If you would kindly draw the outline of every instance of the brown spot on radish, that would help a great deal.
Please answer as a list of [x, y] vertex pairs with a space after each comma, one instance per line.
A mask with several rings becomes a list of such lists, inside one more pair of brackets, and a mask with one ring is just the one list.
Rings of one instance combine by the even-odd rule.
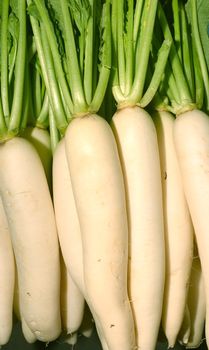
[[29, 292], [25, 293], [29, 296], [31, 296], [31, 294]]
[[111, 328], [115, 327], [115, 325], [113, 324], [111, 324], [110, 327]]
[[165, 170], [164, 174], [164, 178], [166, 181], [167, 177], [167, 172]]

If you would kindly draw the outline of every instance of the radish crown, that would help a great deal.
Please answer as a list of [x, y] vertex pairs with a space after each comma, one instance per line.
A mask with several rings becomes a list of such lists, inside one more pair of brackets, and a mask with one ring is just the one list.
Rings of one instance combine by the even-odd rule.
[[[170, 22], [167, 18], [163, 7], [159, 2], [156, 25], [158, 29], [158, 35], [163, 36], [172, 42], [168, 62], [162, 82], [154, 99], [152, 102], [155, 108], [164, 108], [169, 110], [178, 115], [185, 111], [197, 108], [201, 109], [205, 106], [208, 110], [209, 93], [208, 74], [204, 55], [201, 48], [201, 42], [198, 29], [197, 15], [196, 0], [188, 1], [186, 7], [181, 0], [172, 0], [172, 10], [173, 30], [172, 32]], [[156, 40], [157, 47], [159, 45]]]
[[[139, 0], [135, 2], [132, 0], [116, 0], [112, 2], [112, 27], [113, 49], [113, 94], [118, 104], [118, 108], [139, 104], [142, 107], [147, 106], [150, 102], [155, 94], [159, 85], [166, 65], [171, 43], [170, 39], [164, 40], [158, 54], [158, 58], [154, 64], [155, 68], [153, 74], [148, 76], [151, 78], [147, 81], [149, 67], [149, 61], [151, 54], [153, 33], [158, 2], [157, 0]], [[144, 91], [146, 87], [146, 92]]]
[[110, 2], [107, 0], [105, 2], [92, 0], [75, 0], [71, 1], [65, 0], [62, 1], [52, 0], [45, 1], [41, 0], [28, 0], [30, 18], [45, 83], [51, 106], [56, 122], [57, 127], [60, 133], [64, 134], [67, 126], [73, 116], [98, 112], [104, 97], [109, 78], [111, 65], [111, 43], [110, 10]]

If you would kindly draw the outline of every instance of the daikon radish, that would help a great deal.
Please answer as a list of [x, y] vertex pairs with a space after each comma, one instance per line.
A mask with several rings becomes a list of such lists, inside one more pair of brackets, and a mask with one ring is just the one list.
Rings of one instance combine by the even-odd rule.
[[20, 303], [19, 295], [18, 278], [16, 264], [15, 265], [15, 280], [14, 295], [14, 299], [13, 306], [14, 314], [18, 322], [21, 322], [22, 332], [24, 337], [27, 342], [32, 344], [33, 343], [37, 340], [36, 336], [31, 330], [28, 326], [24, 319], [25, 318], [21, 318]]
[[13, 326], [13, 298], [14, 294], [15, 272], [15, 266], [13, 250], [11, 242], [10, 232], [6, 216], [2, 202], [1, 195], [0, 197], [0, 346], [5, 344], [9, 341], [11, 334]]
[[[127, 224], [126, 202], [123, 179], [116, 144], [110, 127], [106, 121], [94, 113], [98, 112], [103, 101], [110, 73], [111, 57], [110, 1], [103, 1], [100, 7], [91, 2], [82, 2], [77, 6], [69, 6], [68, 1], [56, 2], [51, 3], [54, 16], [49, 16], [48, 9], [41, 0], [35, 0], [34, 3], [41, 17], [34, 16], [32, 21], [35, 35], [43, 45], [43, 50], [45, 54], [46, 68], [52, 99], [52, 107], [56, 120], [57, 128], [64, 137], [66, 144], [66, 151], [81, 233], [83, 256], [83, 276], [87, 300], [99, 331], [99, 336], [104, 337], [103, 348], [110, 350], [118, 349], [129, 350], [135, 347], [134, 325], [127, 290], [128, 235]], [[66, 66], [62, 65], [63, 60], [60, 56], [53, 27], [58, 22], [62, 32], [64, 54]], [[81, 34], [81, 40], [77, 40], [74, 35], [78, 30]], [[68, 110], [73, 118], [66, 129], [66, 121], [69, 122]], [[77, 21], [81, 12], [85, 20]], [[97, 46], [98, 38], [98, 33], [101, 40], [101, 45]], [[90, 156], [86, 157], [89, 151]]]
[[63, 138], [57, 146], [53, 156], [53, 200], [55, 213], [56, 223], [58, 231], [59, 240], [63, 258], [67, 269], [70, 274], [83, 295], [85, 295], [85, 289], [83, 277], [83, 259], [82, 242], [79, 222], [77, 212], [73, 195], [71, 181], [66, 157], [65, 150], [65, 142]]
[[0, 191], [10, 230], [17, 266], [21, 316], [35, 335], [37, 339], [44, 341], [50, 341], [58, 337], [61, 331], [60, 310], [60, 274], [59, 247], [53, 208], [49, 190], [41, 161], [34, 147], [25, 139], [16, 137], [0, 145], [0, 162], [1, 166], [0, 175]]
[[163, 193], [164, 223], [165, 230], [166, 258], [166, 273], [162, 317], [162, 326], [170, 347], [174, 347], [183, 319], [189, 285], [189, 281], [193, 257], [193, 228], [189, 211], [186, 201], [178, 162], [174, 145], [173, 132], [175, 118], [171, 113], [164, 111], [157, 111], [152, 114], [156, 128], [158, 139], [158, 143], [160, 154], [161, 174]]
[[162, 200], [162, 193], [160, 169], [160, 164], [156, 132], [154, 124], [149, 114], [144, 110], [136, 106], [122, 109], [116, 112], [112, 119], [112, 125], [119, 151], [124, 176], [126, 191], [129, 228], [129, 280], [128, 282], [129, 294], [133, 311], [137, 336], [137, 343], [140, 348], [145, 349], [155, 349], [161, 319], [164, 287], [165, 265], [165, 253]]
[[[61, 309], [62, 327], [64, 331], [68, 336], [78, 331], [82, 321], [84, 313], [84, 299], [83, 295], [73, 280], [71, 276], [68, 272], [63, 259], [61, 259]], [[73, 246], [72, 242], [71, 243]]]
[[[162, 191], [159, 154], [156, 130], [152, 118], [144, 108], [151, 102], [158, 88], [167, 60], [170, 48], [170, 41], [157, 40], [161, 45], [159, 51], [154, 50], [154, 57], [149, 61], [153, 38], [156, 13], [158, 5], [158, 1], [129, 2], [127, 7], [124, 0], [112, 2], [113, 71], [112, 84], [112, 91], [117, 104], [117, 110], [112, 119], [111, 124], [117, 144], [122, 168], [125, 185], [127, 211], [128, 215], [129, 245], [128, 288], [134, 318], [137, 341], [137, 348], [144, 350], [156, 348], [161, 319], [165, 277], [165, 252]], [[152, 61], [156, 62], [152, 67]]]
[[33, 144], [37, 151], [41, 159], [45, 172], [48, 182], [50, 189], [52, 185], [52, 156], [51, 145], [50, 136], [48, 130], [37, 127], [30, 127], [28, 126], [21, 135], [28, 140]]
[[209, 151], [209, 141], [208, 137], [209, 133], [209, 120], [207, 115], [199, 110], [193, 110], [181, 114], [176, 118], [174, 129], [174, 138], [183, 181], [184, 188], [191, 215], [194, 227], [196, 238], [202, 269], [205, 293], [206, 307], [206, 321], [205, 330], [207, 344], [209, 341], [209, 284], [208, 276], [209, 266], [208, 243], [208, 215], [207, 208], [209, 204], [209, 175], [208, 177], [209, 165], [208, 157]]
[[[83, 246], [77, 210], [73, 193], [71, 180], [66, 156], [65, 149], [65, 142], [62, 138], [57, 146], [53, 156], [53, 198], [58, 235], [63, 258], [68, 272], [74, 282], [74, 287], [80, 289], [76, 292], [82, 294], [86, 301], [90, 304], [87, 294], [84, 280], [83, 267]], [[107, 346], [103, 336], [99, 320], [92, 309], [92, 305], [90, 305], [91, 309], [94, 314], [95, 319], [97, 319], [97, 329], [103, 348], [107, 350]], [[83, 315], [83, 310], [81, 310]]]
[[116, 145], [111, 129], [107, 122], [97, 115], [88, 115], [83, 117], [77, 117], [70, 124], [65, 134], [66, 152], [78, 214], [81, 230], [83, 249], [83, 258], [84, 280], [88, 299], [101, 324], [101, 329], [109, 349], [135, 349], [134, 326], [127, 291], [127, 275], [128, 241], [127, 218], [124, 186], [121, 168]]
[[204, 339], [205, 315], [206, 309], [205, 311], [206, 306], [205, 301], [205, 293], [203, 281], [202, 271], [199, 257], [197, 255], [193, 260], [192, 272], [191, 273], [190, 284], [188, 296], [188, 306], [190, 314], [191, 324], [191, 328], [189, 340], [185, 347], [189, 348], [198, 348]]

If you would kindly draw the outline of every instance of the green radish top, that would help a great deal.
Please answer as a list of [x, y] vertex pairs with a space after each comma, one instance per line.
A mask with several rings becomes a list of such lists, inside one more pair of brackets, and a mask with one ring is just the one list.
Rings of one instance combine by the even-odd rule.
[[[117, 103], [118, 108], [129, 106], [139, 105], [143, 108], [147, 106], [153, 98], [159, 86], [165, 68], [169, 53], [171, 44], [170, 38], [162, 41], [156, 56], [153, 56], [153, 49], [152, 51], [154, 33], [153, 33], [158, 5], [158, 0], [116, 0], [112, 2], [112, 27], [113, 49], [113, 60], [112, 89], [114, 97]], [[150, 75], [150, 60], [153, 60], [154, 71]]]
[[98, 112], [103, 101], [109, 78], [111, 66], [111, 38], [110, 1], [92, 0], [49, 0], [45, 1], [41, 0], [27, 0], [31, 23], [43, 76], [51, 107], [59, 132], [63, 136], [72, 117]]
[[[171, 48], [164, 76], [155, 97], [152, 102], [152, 106], [156, 109], [163, 109], [168, 110], [177, 115], [195, 108], [208, 110], [209, 102], [209, 93], [208, 74], [198, 28], [197, 11], [197, 0], [189, 0], [186, 5], [180, 0], [172, 0], [165, 8], [159, 3], [157, 15], [156, 28], [158, 35], [168, 39], [172, 42]], [[156, 47], [159, 47], [158, 38], [156, 38], [155, 43]], [[171, 13], [169, 20], [166, 16], [167, 13]]]
[[26, 0], [5, 0], [0, 2], [0, 70], [0, 142], [3, 142], [19, 134], [21, 129], [25, 123], [27, 104], [23, 103], [26, 66]]

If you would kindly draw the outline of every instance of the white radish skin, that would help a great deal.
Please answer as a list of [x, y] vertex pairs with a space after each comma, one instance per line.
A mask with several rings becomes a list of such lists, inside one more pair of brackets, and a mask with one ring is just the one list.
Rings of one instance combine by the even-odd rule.
[[181, 175], [174, 144], [173, 133], [175, 118], [171, 113], [165, 111], [153, 112], [153, 119], [156, 127], [158, 139], [158, 143], [160, 154], [161, 172], [163, 195], [164, 220], [166, 252], [166, 272], [164, 298], [162, 316], [162, 327], [167, 338], [169, 347], [174, 347], [183, 320], [187, 296], [193, 256], [193, 227], [189, 211], [184, 192]]
[[24, 318], [27, 325], [39, 340], [47, 342], [56, 339], [59, 335], [61, 330], [60, 309], [60, 274], [59, 247], [54, 212], [50, 194], [42, 164], [38, 155], [34, 147], [26, 140], [22, 138], [16, 137], [0, 145], [0, 191], [8, 221], [17, 265], [20, 304], [21, 318]]
[[122, 173], [115, 140], [109, 124], [102, 118], [96, 115], [87, 115], [83, 117], [76, 117], [70, 124], [65, 134], [66, 153], [71, 176], [73, 191], [81, 229], [83, 249], [84, 280], [88, 300], [101, 324], [101, 331], [105, 338], [109, 350], [133, 350], [135, 346], [134, 325], [127, 290], [128, 235], [125, 193]]
[[45, 172], [48, 182], [50, 188], [51, 188], [52, 176], [52, 159], [51, 142], [49, 133], [46, 129], [42, 129], [37, 127], [28, 127], [24, 130], [23, 135], [24, 139], [25, 138], [33, 144], [37, 151], [41, 159]]
[[19, 295], [18, 280], [16, 264], [15, 266], [15, 281], [14, 296], [14, 300], [13, 305], [14, 313], [17, 318], [17, 320], [21, 322], [22, 329], [23, 335], [25, 339], [27, 342], [32, 344], [33, 343], [37, 340], [36, 336], [31, 330], [28, 326], [23, 317], [21, 318], [20, 304]]
[[149, 114], [144, 110], [138, 107], [128, 107], [116, 112], [112, 120], [112, 126], [118, 146], [125, 182], [127, 197], [127, 202], [129, 225], [129, 295], [133, 311], [137, 336], [137, 347], [143, 350], [155, 349], [158, 335], [161, 318], [164, 286], [165, 266], [165, 255], [162, 200], [161, 176], [160, 171], [160, 164], [156, 132], [154, 124]]
[[[57, 226], [60, 245], [64, 261], [69, 274], [71, 275], [73, 280], [88, 303], [90, 304], [86, 291], [83, 273], [83, 251], [82, 240], [79, 221], [73, 193], [72, 186], [65, 150], [65, 142], [63, 138], [58, 144], [54, 153], [53, 160], [53, 199]], [[91, 304], [91, 309], [94, 314], [95, 319], [97, 319], [97, 330], [104, 350], [108, 348], [102, 333], [100, 323], [92, 308], [93, 309]]]
[[206, 300], [206, 322], [205, 329], [207, 346], [209, 346], [209, 262], [209, 242], [208, 238], [209, 218], [208, 212], [209, 204], [209, 118], [205, 113], [198, 110], [192, 110], [178, 116], [175, 122], [174, 133], [174, 139], [181, 171], [185, 193], [190, 211], [194, 227], [201, 264], [202, 268], [204, 285]]
[[83, 259], [82, 242], [79, 222], [75, 202], [73, 195], [71, 181], [66, 157], [65, 150], [65, 142], [63, 138], [57, 146], [53, 156], [53, 198], [54, 208], [59, 240], [64, 261], [68, 271], [79, 288], [83, 295], [85, 293], [85, 289], [83, 275]]
[[190, 334], [191, 328], [191, 322], [189, 309], [187, 304], [186, 304], [184, 316], [180, 330], [178, 336], [178, 340], [180, 344], [186, 346], [188, 342]]
[[32, 344], [37, 341], [37, 338], [35, 334], [28, 326], [23, 317], [21, 319], [21, 324], [23, 335], [26, 341], [30, 344]]
[[205, 303], [205, 293], [202, 273], [200, 261], [199, 257], [195, 257], [193, 261], [192, 272], [191, 274], [190, 285], [188, 296], [188, 305], [190, 313], [191, 323], [191, 330], [189, 340], [186, 347], [189, 348], [198, 348], [202, 342], [203, 338], [205, 319], [206, 304]]
[[71, 334], [77, 331], [81, 325], [84, 313], [84, 308], [85, 304], [83, 295], [78, 287], [73, 280], [71, 276], [68, 272], [63, 259], [61, 259], [61, 308], [62, 328], [67, 334]]
[[[36, 127], [27, 127], [23, 132], [22, 136], [32, 143], [38, 153], [45, 171], [45, 172], [49, 186], [51, 189], [52, 175], [52, 158], [51, 143], [49, 133], [47, 130]], [[23, 334], [25, 338], [28, 343], [34, 343], [37, 339], [34, 333], [30, 329], [24, 319], [23, 317], [21, 321], [19, 306], [18, 287], [17, 284], [15, 288], [14, 303], [14, 310], [16, 315], [22, 323], [22, 328]]]
[[8, 223], [2, 202], [1, 195], [0, 198], [0, 346], [5, 344], [9, 341], [12, 330], [13, 322], [13, 297], [14, 293], [15, 273], [15, 267], [13, 250], [11, 240]]

